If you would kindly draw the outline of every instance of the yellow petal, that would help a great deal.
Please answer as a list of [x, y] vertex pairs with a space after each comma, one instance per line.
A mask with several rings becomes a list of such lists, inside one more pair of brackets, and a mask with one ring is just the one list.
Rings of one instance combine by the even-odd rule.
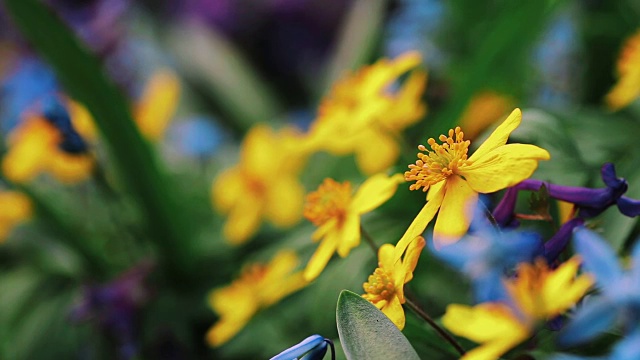
[[355, 154], [357, 163], [359, 168], [364, 174], [369, 175], [386, 170], [395, 163], [400, 153], [400, 149], [394, 138], [387, 131], [380, 129], [371, 129], [365, 133], [369, 136], [363, 136], [359, 146], [355, 147]]
[[320, 244], [316, 251], [312, 256], [303, 273], [303, 276], [306, 281], [311, 281], [318, 277], [325, 267], [336, 250], [338, 243], [338, 234], [335, 232], [328, 232]]
[[377, 174], [367, 179], [358, 189], [352, 200], [351, 209], [358, 214], [366, 213], [371, 211], [383, 204], [395, 194], [397, 187], [400, 183], [404, 182], [404, 178], [402, 174], [396, 174], [392, 176], [388, 176], [385, 174]]
[[381, 309], [384, 314], [400, 329], [398, 330], [403, 330], [405, 323], [405, 316], [403, 308], [397, 296], [393, 296], [387, 304]]
[[265, 215], [273, 224], [282, 228], [293, 226], [301, 219], [302, 215], [304, 200], [305, 190], [295, 177], [283, 176], [273, 183], [267, 190], [267, 197], [265, 205]]
[[227, 342], [237, 334], [249, 321], [251, 317], [235, 317], [230, 319], [226, 318], [222, 318], [207, 331], [206, 339], [210, 346], [217, 347], [222, 345]]
[[394, 269], [395, 257], [395, 253], [396, 249], [393, 245], [389, 244], [383, 244], [378, 251], [378, 257], [379, 265], [383, 270], [387, 271], [391, 271]]
[[159, 140], [164, 134], [166, 129], [176, 110], [180, 94], [180, 82], [174, 73], [168, 70], [162, 70], [155, 73], [146, 87], [136, 107], [135, 119], [142, 134], [149, 139], [154, 140]]
[[262, 214], [262, 205], [259, 199], [254, 199], [250, 197], [246, 197], [240, 201], [231, 209], [223, 230], [225, 238], [233, 245], [239, 245], [247, 241], [252, 236], [253, 236], [260, 226]]
[[402, 260], [401, 269], [401, 274], [403, 274], [404, 279], [401, 284], [396, 284], [399, 286], [403, 285], [410, 281], [413, 277], [413, 271], [414, 271], [420, 256], [426, 244], [425, 240], [422, 236], [418, 236], [411, 243], [407, 249], [405, 254]]
[[565, 311], [575, 304], [579, 300], [580, 300], [593, 284], [593, 278], [587, 275], [583, 275], [575, 278], [580, 264], [580, 258], [575, 256], [565, 262], [548, 276], [544, 282], [541, 295], [546, 306], [545, 312], [548, 317], [557, 315]]
[[473, 153], [469, 159], [471, 161], [476, 161], [491, 151], [503, 145], [505, 145], [511, 132], [517, 128], [520, 124], [522, 117], [520, 109], [516, 108], [501, 125], [497, 127], [485, 142]]
[[429, 189], [427, 193], [426, 200], [429, 201], [434, 197], [434, 195], [438, 194], [441, 190], [446, 184], [446, 181], [441, 181], [437, 183], [430, 186]]
[[523, 341], [528, 335], [529, 331], [518, 319], [506, 305], [495, 303], [485, 303], [473, 307], [455, 304], [448, 305], [445, 315], [441, 318], [443, 325], [453, 333], [459, 336], [465, 337], [482, 345], [468, 352], [462, 359], [482, 360], [492, 360], [497, 359], [511, 348]]
[[453, 175], [447, 179], [445, 194], [434, 228], [434, 246], [438, 249], [445, 245], [453, 243], [459, 240], [468, 231], [478, 199], [478, 193], [471, 188], [463, 178]]
[[229, 212], [236, 202], [241, 201], [242, 198], [246, 193], [244, 186], [244, 176], [238, 167], [234, 167], [225, 170], [216, 178], [212, 184], [211, 193], [212, 197], [211, 199], [214, 206], [217, 210], [223, 213]]
[[618, 110], [628, 105], [636, 99], [640, 94], [640, 67], [632, 70], [622, 76], [611, 90], [607, 94], [605, 98], [608, 107], [612, 110]]
[[416, 217], [412, 222], [396, 246], [396, 261], [399, 260], [401, 255], [415, 238], [423, 233], [428, 224], [434, 217], [441, 205], [445, 192], [443, 186], [437, 192], [432, 195], [432, 199], [422, 208]]
[[547, 160], [551, 157], [547, 151], [534, 145], [522, 144], [509, 144], [494, 149], [472, 164], [459, 169], [459, 174], [465, 178], [472, 189], [480, 193], [490, 193], [515, 185], [531, 176], [531, 175], [537, 168], [539, 160]]
[[360, 226], [360, 219], [359, 215], [352, 213], [348, 213], [340, 230], [339, 241], [337, 249], [338, 255], [343, 258], [349, 254], [350, 250], [358, 246], [360, 242], [361, 237]]
[[90, 141], [94, 141], [97, 137], [97, 132], [95, 124], [93, 119], [88, 109], [81, 104], [73, 100], [69, 99], [67, 102], [68, 111], [73, 124], [73, 126], [83, 139]]
[[88, 178], [91, 174], [94, 164], [94, 160], [92, 156], [85, 154], [81, 154], [77, 155], [73, 154], [68, 154], [62, 151], [58, 151], [49, 154], [49, 159], [48, 170], [60, 182], [68, 184], [80, 182]]

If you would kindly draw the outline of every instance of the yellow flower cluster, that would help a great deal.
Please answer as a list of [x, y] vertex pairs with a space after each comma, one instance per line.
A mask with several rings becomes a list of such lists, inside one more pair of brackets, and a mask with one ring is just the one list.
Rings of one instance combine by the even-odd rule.
[[[27, 110], [18, 126], [10, 133], [7, 152], [2, 160], [2, 171], [9, 180], [18, 183], [29, 182], [42, 173], [49, 174], [59, 181], [68, 184], [84, 181], [89, 177], [95, 164], [94, 156], [91, 152], [81, 153], [70, 153], [60, 148], [62, 137], [61, 131], [40, 114], [31, 110]], [[164, 134], [170, 120], [173, 116], [179, 99], [180, 85], [176, 76], [168, 70], [161, 70], [154, 74], [134, 109], [134, 118], [142, 134], [149, 140], [159, 140]], [[85, 141], [96, 142], [97, 132], [90, 113], [85, 107], [68, 98], [66, 105], [73, 127]]]
[[623, 48], [617, 62], [616, 73], [618, 81], [606, 96], [605, 100], [608, 106], [612, 110], [617, 110], [628, 105], [640, 95], [640, 30], [625, 41]]
[[593, 277], [586, 275], [576, 276], [580, 262], [579, 257], [573, 257], [554, 270], [548, 268], [545, 260], [540, 259], [534, 264], [523, 263], [519, 266], [516, 276], [504, 282], [513, 305], [502, 303], [483, 303], [473, 307], [455, 304], [449, 305], [442, 319], [444, 326], [457, 335], [465, 337], [482, 345], [464, 354], [462, 360], [494, 360], [529, 337], [540, 322], [545, 321], [563, 313], [581, 299], [594, 283]]

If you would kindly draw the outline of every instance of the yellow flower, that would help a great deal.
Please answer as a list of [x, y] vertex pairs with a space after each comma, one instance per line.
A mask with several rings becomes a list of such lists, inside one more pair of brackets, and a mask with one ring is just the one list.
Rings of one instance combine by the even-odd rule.
[[617, 73], [618, 81], [606, 96], [605, 100], [608, 106], [612, 110], [617, 110], [628, 105], [640, 95], [640, 30], [626, 40], [617, 63]]
[[429, 190], [426, 204], [413, 221], [397, 245], [401, 248], [407, 246], [408, 242], [422, 233], [428, 224], [439, 211], [434, 230], [434, 242], [436, 247], [455, 242], [467, 232], [478, 198], [478, 193], [491, 193], [514, 185], [529, 177], [536, 169], [539, 160], [547, 160], [550, 156], [546, 150], [530, 144], [506, 144], [509, 135], [521, 123], [521, 112], [516, 108], [511, 114], [470, 157], [466, 157], [471, 142], [464, 139], [464, 134], [459, 127], [449, 130], [448, 136], [441, 135], [439, 139], [444, 145], [438, 145], [432, 137], [428, 140], [431, 150], [420, 144], [417, 149], [427, 154], [418, 153], [419, 160], [409, 166], [409, 171], [405, 172], [405, 180], [416, 182], [410, 186], [410, 190]]
[[322, 271], [336, 250], [340, 257], [346, 257], [351, 249], [359, 245], [361, 236], [360, 227], [360, 216], [377, 208], [389, 199], [395, 192], [398, 184], [402, 182], [402, 174], [397, 174], [390, 177], [384, 174], [378, 174], [367, 179], [353, 196], [350, 182], [339, 183], [329, 178], [325, 179], [318, 189], [307, 196], [304, 211], [305, 217], [319, 227], [312, 236], [313, 241], [321, 241], [320, 245], [310, 260], [304, 272], [305, 279], [309, 281], [314, 280]]
[[512, 107], [513, 100], [505, 96], [493, 91], [483, 91], [474, 96], [463, 114], [459, 123], [461, 127], [465, 129], [465, 136], [470, 139], [474, 139], [487, 127], [505, 116]]
[[297, 179], [298, 173], [303, 164], [304, 154], [296, 150], [301, 137], [293, 130], [288, 128], [276, 133], [266, 125], [259, 125], [252, 128], [246, 136], [240, 150], [240, 162], [235, 166], [222, 172], [212, 184], [212, 201], [217, 210], [228, 216], [223, 232], [226, 239], [233, 244], [241, 244], [250, 238], [258, 229], [263, 218], [280, 227], [290, 227], [301, 219], [304, 196], [304, 189]]
[[13, 191], [4, 191], [0, 193], [0, 243], [4, 242], [14, 227], [30, 218], [32, 215], [32, 208], [30, 200], [24, 194]]
[[334, 85], [331, 91], [320, 104], [318, 117], [312, 125], [307, 142], [308, 146], [316, 150], [324, 150], [336, 155], [345, 155], [354, 153], [359, 168], [366, 174], [371, 175], [385, 170], [395, 162], [400, 152], [398, 141], [401, 131], [413, 124], [423, 117], [427, 108], [420, 100], [425, 87], [427, 74], [417, 70], [407, 79], [399, 90], [393, 92], [390, 88], [400, 75], [419, 65], [421, 60], [419, 53], [407, 53], [392, 61], [384, 59], [370, 66], [364, 68], [355, 74], [346, 77]]
[[563, 313], [576, 303], [587, 292], [594, 282], [593, 278], [588, 275], [576, 276], [580, 261], [579, 257], [573, 257], [553, 271], [549, 270], [545, 260], [539, 259], [534, 265], [525, 263], [520, 265], [514, 278], [504, 281], [512, 302], [513, 308], [503, 303], [484, 303], [472, 307], [455, 304], [449, 305], [442, 319], [443, 325], [456, 335], [465, 337], [482, 345], [464, 354], [462, 360], [494, 360], [529, 337], [540, 321], [545, 321]]
[[[418, 235], [409, 245], [405, 251], [400, 251], [391, 244], [385, 244], [380, 247], [378, 254], [379, 260], [378, 267], [363, 285], [363, 289], [367, 293], [361, 296], [372, 303], [378, 308], [401, 330], [405, 327], [405, 317], [402, 305], [406, 302], [404, 294], [404, 285], [413, 278], [413, 272], [416, 266], [421, 252], [425, 245], [425, 239]], [[400, 258], [404, 255], [401, 261], [395, 261], [394, 258]]]
[[76, 154], [65, 151], [60, 148], [62, 136], [59, 130], [50, 122], [38, 115], [28, 114], [11, 133], [8, 142], [8, 149], [2, 161], [2, 171], [9, 180], [18, 183], [28, 182], [41, 173], [48, 173], [63, 183], [75, 183], [86, 179], [91, 173], [94, 163], [93, 155], [86, 153], [80, 153]]
[[227, 342], [241, 330], [259, 310], [270, 306], [292, 293], [302, 288], [307, 284], [303, 279], [301, 272], [293, 272], [299, 262], [295, 252], [285, 250], [280, 252], [267, 264], [250, 264], [244, 268], [239, 278], [234, 281], [228, 286], [212, 291], [209, 296], [209, 302], [211, 307], [220, 317], [219, 321], [212, 326], [206, 335], [207, 342], [212, 346], [219, 346]]
[[[167, 128], [177, 109], [181, 89], [179, 80], [175, 74], [170, 70], [166, 69], [160, 69], [154, 73], [149, 81], [146, 85], [142, 94], [135, 103], [132, 110], [134, 120], [140, 132], [147, 140], [156, 141], [161, 140], [165, 133]], [[97, 138], [97, 133], [94, 121], [89, 111], [82, 105], [70, 99], [67, 106], [76, 130], [85, 138], [94, 142]]]

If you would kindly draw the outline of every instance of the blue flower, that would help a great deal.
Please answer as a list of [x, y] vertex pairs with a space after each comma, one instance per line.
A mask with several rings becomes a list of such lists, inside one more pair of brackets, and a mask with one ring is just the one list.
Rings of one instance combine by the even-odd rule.
[[301, 342], [287, 349], [271, 358], [270, 360], [295, 360], [299, 358], [302, 360], [319, 360], [323, 359], [327, 351], [328, 346], [331, 346], [332, 360], [335, 359], [335, 350], [332, 341], [319, 335], [313, 335], [308, 337]]
[[488, 302], [508, 299], [506, 292], [502, 285], [502, 278], [510, 272], [520, 262], [530, 262], [544, 253], [542, 241], [539, 235], [531, 232], [509, 231], [501, 232], [488, 224], [481, 214], [477, 214], [474, 218], [470, 232], [458, 242], [433, 251], [435, 255], [451, 265], [469, 277], [472, 281], [476, 302]]
[[616, 344], [612, 349], [609, 355], [605, 356], [591, 357], [583, 357], [574, 355], [562, 354], [556, 354], [548, 360], [635, 360], [640, 359], [640, 327], [636, 327], [634, 331]]
[[611, 327], [619, 319], [628, 328], [637, 325], [640, 320], [640, 243], [636, 244], [632, 252], [632, 268], [628, 271], [623, 271], [618, 262], [617, 256], [608, 244], [593, 232], [582, 227], [575, 230], [575, 249], [582, 256], [585, 269], [595, 276], [597, 286], [602, 293], [598, 296], [589, 297], [560, 335], [559, 340], [560, 345], [567, 346], [588, 341]]

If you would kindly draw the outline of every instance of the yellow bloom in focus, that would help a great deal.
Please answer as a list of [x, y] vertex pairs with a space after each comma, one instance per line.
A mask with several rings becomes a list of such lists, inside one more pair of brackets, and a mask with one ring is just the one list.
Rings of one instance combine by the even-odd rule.
[[413, 221], [399, 242], [398, 248], [406, 247], [411, 240], [422, 233], [428, 224], [439, 211], [434, 230], [434, 243], [436, 247], [455, 242], [467, 232], [480, 193], [491, 193], [514, 185], [529, 177], [536, 170], [539, 160], [546, 160], [551, 157], [546, 150], [530, 144], [506, 144], [509, 135], [521, 122], [521, 109], [515, 109], [511, 114], [469, 158], [467, 154], [470, 144], [470, 140], [464, 140], [464, 134], [459, 127], [449, 130], [448, 136], [441, 135], [439, 139], [443, 144], [437, 144], [433, 137], [428, 140], [431, 151], [421, 144], [417, 148], [424, 153], [418, 153], [418, 159], [415, 164], [409, 165], [409, 171], [405, 172], [405, 180], [416, 182], [410, 186], [410, 190], [419, 190], [428, 191], [426, 204]]
[[[425, 239], [418, 235], [409, 245], [405, 251], [400, 252], [397, 248], [390, 244], [384, 244], [379, 250], [378, 254], [379, 260], [378, 267], [363, 285], [363, 289], [367, 293], [361, 296], [372, 303], [378, 308], [401, 330], [405, 327], [405, 316], [402, 306], [406, 301], [404, 295], [404, 285], [413, 278], [413, 272], [416, 266], [421, 252], [425, 245]], [[394, 257], [400, 258], [404, 255], [401, 261], [395, 261]]]
[[30, 181], [41, 173], [48, 173], [63, 183], [74, 183], [84, 180], [90, 176], [94, 163], [93, 155], [86, 153], [70, 153], [61, 149], [62, 134], [55, 126], [41, 116], [28, 114], [11, 133], [8, 140], [8, 150], [2, 161], [2, 171], [9, 180], [16, 183], [24, 183]]
[[290, 227], [301, 219], [304, 196], [304, 190], [297, 177], [306, 154], [298, 151], [300, 135], [292, 129], [284, 129], [276, 133], [266, 125], [259, 125], [252, 128], [246, 136], [241, 147], [239, 164], [222, 172], [212, 184], [212, 201], [217, 210], [228, 216], [223, 230], [225, 238], [232, 244], [240, 244], [246, 241], [258, 230], [263, 218], [280, 227]]
[[13, 191], [7, 191], [3, 192], [0, 192], [0, 243], [4, 242], [14, 227], [27, 220], [32, 216], [32, 208], [31, 203], [27, 196], [21, 193]]
[[409, 52], [391, 61], [383, 59], [372, 65], [364, 68], [355, 74], [346, 77], [335, 84], [328, 95], [321, 102], [318, 116], [311, 127], [306, 144], [315, 151], [323, 150], [336, 155], [345, 155], [355, 153], [357, 163], [362, 172], [369, 175], [383, 171], [392, 165], [400, 154], [398, 139], [402, 130], [415, 123], [425, 115], [426, 106], [420, 102], [426, 84], [427, 74], [421, 71], [414, 71], [396, 92], [391, 88], [394, 82], [398, 80], [399, 76], [420, 64], [421, 60], [419, 53]]
[[461, 127], [465, 129], [465, 136], [470, 139], [474, 139], [485, 129], [490, 125], [507, 115], [508, 111], [513, 108], [513, 100], [496, 92], [490, 91], [483, 91], [474, 96], [464, 112], [459, 123]]
[[617, 63], [616, 69], [618, 81], [606, 96], [605, 100], [608, 106], [612, 110], [617, 110], [628, 105], [640, 95], [640, 30], [626, 40]]
[[586, 275], [576, 276], [580, 262], [579, 257], [573, 257], [553, 271], [548, 269], [545, 260], [540, 259], [534, 264], [520, 264], [515, 277], [504, 282], [512, 301], [513, 307], [503, 303], [484, 303], [472, 307], [455, 304], [449, 305], [442, 319], [443, 325], [456, 335], [465, 337], [482, 345], [464, 354], [462, 360], [494, 360], [529, 337], [534, 331], [538, 324], [563, 313], [579, 301], [594, 283], [593, 277]]
[[212, 346], [219, 346], [227, 342], [241, 330], [259, 310], [270, 306], [292, 293], [304, 287], [307, 283], [303, 280], [301, 272], [293, 272], [299, 262], [295, 253], [291, 251], [281, 251], [267, 264], [252, 264], [245, 267], [240, 276], [228, 286], [212, 291], [209, 296], [209, 302], [211, 307], [220, 317], [219, 321], [212, 326], [206, 335], [207, 342]]
[[359, 245], [361, 236], [360, 227], [360, 216], [375, 209], [392, 197], [398, 186], [403, 180], [402, 175], [397, 174], [390, 177], [384, 174], [377, 174], [366, 180], [353, 196], [350, 182], [339, 183], [329, 178], [325, 179], [318, 189], [307, 196], [304, 211], [305, 217], [319, 227], [312, 236], [313, 241], [321, 241], [320, 245], [310, 260], [304, 272], [304, 276], [307, 281], [314, 280], [322, 271], [336, 250], [340, 257], [346, 257], [353, 248]]

